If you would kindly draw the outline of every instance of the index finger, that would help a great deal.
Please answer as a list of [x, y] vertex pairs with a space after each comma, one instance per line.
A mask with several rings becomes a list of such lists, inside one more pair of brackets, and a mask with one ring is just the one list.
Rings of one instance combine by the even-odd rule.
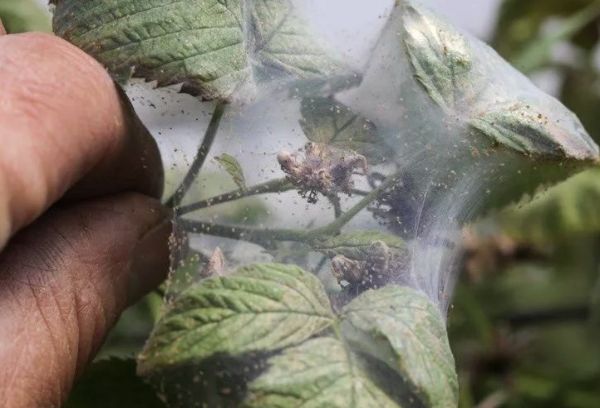
[[73, 198], [90, 197], [130, 190], [159, 197], [162, 189], [162, 168], [157, 147], [152, 138], [134, 114], [131, 107], [100, 64], [72, 45], [56, 37], [42, 34], [0, 36], [0, 181], [0, 249], [4, 246], [10, 236], [40, 216], [47, 208], [67, 194]]

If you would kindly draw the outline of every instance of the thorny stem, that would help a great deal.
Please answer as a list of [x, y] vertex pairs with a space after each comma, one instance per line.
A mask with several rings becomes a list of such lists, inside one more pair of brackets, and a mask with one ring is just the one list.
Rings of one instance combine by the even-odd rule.
[[180, 220], [180, 226], [187, 231], [256, 243], [260, 245], [274, 241], [292, 241], [310, 243], [318, 239], [338, 234], [345, 225], [349, 222], [360, 212], [364, 209], [384, 191], [393, 186], [401, 174], [397, 173], [388, 178], [379, 186], [363, 198], [354, 206], [334, 221], [326, 226], [309, 230], [279, 229], [265, 229], [253, 227], [235, 226], [229, 226], [206, 222], [183, 219]]
[[206, 130], [204, 137], [193, 162], [184, 179], [173, 195], [166, 201], [165, 205], [170, 208], [175, 208], [179, 206], [196, 179], [200, 171], [204, 164], [215, 138], [222, 118], [225, 110], [225, 103], [218, 102], [215, 108], [209, 124]]
[[260, 194], [277, 193], [282, 193], [294, 189], [294, 186], [285, 178], [281, 178], [263, 183], [244, 189], [239, 189], [235, 191], [223, 194], [182, 207], [175, 210], [177, 216], [183, 215], [202, 209], [216, 205]]

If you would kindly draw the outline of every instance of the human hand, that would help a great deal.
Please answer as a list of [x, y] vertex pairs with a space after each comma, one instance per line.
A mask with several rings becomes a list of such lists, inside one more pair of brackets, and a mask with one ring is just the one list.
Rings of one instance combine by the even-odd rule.
[[162, 168], [156, 144], [137, 118], [108, 75], [97, 62], [73, 46], [53, 36], [39, 34], [3, 35], [0, 22], [0, 389], [0, 406], [5, 408], [28, 407], [58, 407], [65, 400], [74, 380], [94, 356], [108, 331], [124, 309], [158, 284], [165, 276], [168, 266], [167, 238], [171, 230], [168, 211], [158, 202], [162, 187]]

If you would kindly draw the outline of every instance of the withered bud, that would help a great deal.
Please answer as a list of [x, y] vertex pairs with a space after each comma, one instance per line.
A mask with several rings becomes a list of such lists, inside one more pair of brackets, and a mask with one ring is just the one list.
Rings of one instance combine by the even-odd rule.
[[366, 262], [370, 273], [376, 275], [377, 278], [381, 278], [388, 274], [389, 267], [390, 269], [391, 252], [390, 248], [382, 241], [375, 241], [369, 248], [367, 257]]
[[226, 272], [225, 258], [223, 253], [218, 246], [213, 252], [207, 264], [201, 273], [201, 278], [207, 278], [217, 276], [225, 276]]
[[309, 202], [313, 203], [317, 202], [317, 192], [327, 196], [334, 196], [340, 192], [350, 195], [354, 185], [352, 179], [356, 170], [362, 170], [365, 174], [368, 170], [368, 165], [365, 157], [355, 153], [341, 152], [326, 145], [310, 142], [304, 148], [304, 158], [297, 153], [290, 153], [284, 150], [278, 154], [278, 161], [282, 169], [292, 183], [298, 187], [302, 196], [307, 198]]
[[333, 275], [337, 279], [339, 283], [345, 281], [351, 284], [356, 284], [362, 282], [366, 271], [364, 262], [352, 260], [342, 255], [338, 255], [333, 258], [331, 262]]

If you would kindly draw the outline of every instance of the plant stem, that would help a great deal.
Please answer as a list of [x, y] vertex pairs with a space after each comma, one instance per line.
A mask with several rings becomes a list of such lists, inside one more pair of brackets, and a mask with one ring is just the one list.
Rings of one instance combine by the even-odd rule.
[[190, 232], [199, 233], [238, 240], [242, 240], [259, 244], [263, 244], [274, 240], [285, 241], [291, 241], [304, 242], [308, 240], [308, 231], [285, 229], [266, 229], [253, 227], [233, 226], [223, 225], [207, 222], [182, 219], [177, 223], [184, 230]]
[[341, 201], [339, 197], [337, 195], [333, 194], [328, 196], [327, 197], [331, 204], [334, 210], [334, 216], [335, 218], [339, 218], [342, 214]]
[[202, 142], [198, 150], [195, 158], [183, 181], [172, 196], [166, 201], [165, 205], [170, 208], [175, 208], [179, 206], [196, 179], [200, 171], [204, 164], [215, 138], [222, 118], [225, 110], [225, 103], [218, 102], [215, 108], [209, 124], [207, 128]]
[[395, 173], [394, 175], [390, 176], [378, 187], [372, 191], [346, 212], [339, 217], [335, 221], [324, 227], [312, 230], [309, 234], [311, 238], [317, 238], [324, 236], [334, 235], [340, 232], [343, 226], [345, 225], [361, 211], [369, 205], [373, 201], [384, 191], [393, 186], [397, 181], [400, 176], [400, 173]]
[[351, 191], [353, 195], [364, 196], [368, 195], [369, 193], [370, 192], [358, 189], [354, 189]]
[[246, 189], [240, 189], [204, 200], [185, 206], [180, 207], [175, 211], [177, 216], [183, 215], [212, 206], [259, 194], [276, 193], [286, 192], [293, 189], [295, 187], [285, 178], [270, 181], [256, 185]]
[[322, 256], [321, 260], [319, 262], [315, 268], [314, 270], [314, 274], [318, 274], [320, 271], [325, 265], [329, 259], [327, 256]]
[[273, 241], [292, 241], [309, 243], [322, 238], [338, 234], [344, 226], [354, 218], [358, 213], [364, 209], [384, 191], [393, 186], [401, 174], [397, 173], [388, 178], [378, 187], [363, 198], [354, 206], [331, 223], [323, 227], [310, 230], [282, 229], [267, 229], [252, 227], [222, 225], [208, 222], [180, 219], [179, 225], [186, 231], [257, 243], [261, 245]]

